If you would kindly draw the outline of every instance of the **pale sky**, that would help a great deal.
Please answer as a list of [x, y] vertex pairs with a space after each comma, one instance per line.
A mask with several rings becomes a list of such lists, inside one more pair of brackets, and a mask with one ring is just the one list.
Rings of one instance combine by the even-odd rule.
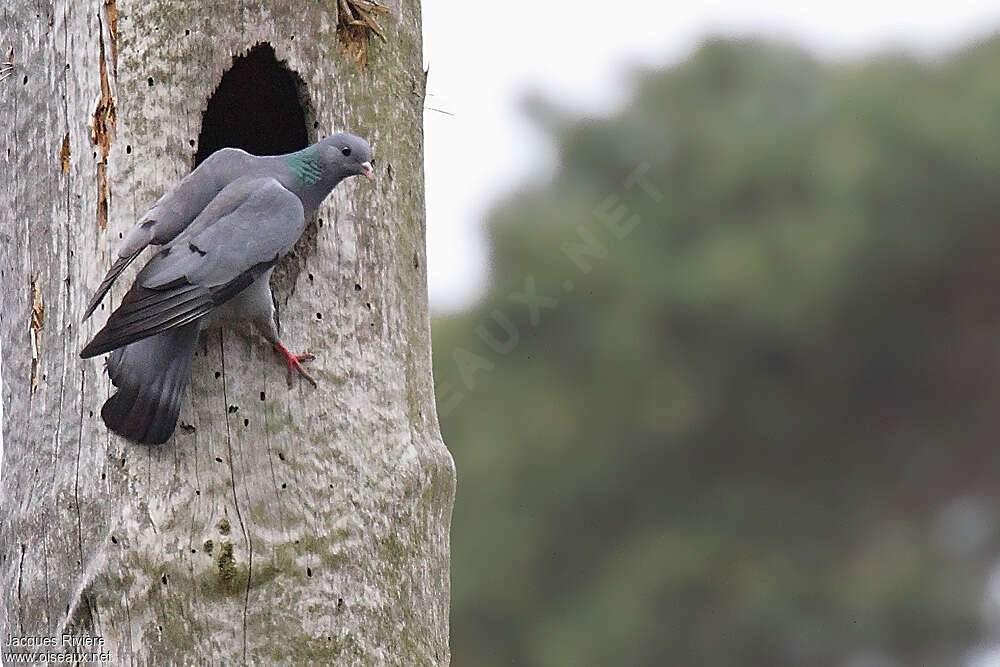
[[481, 221], [491, 204], [525, 180], [543, 177], [552, 169], [551, 150], [517, 111], [523, 93], [535, 89], [566, 105], [593, 112], [610, 111], [628, 100], [622, 70], [630, 63], [654, 65], [681, 62], [707, 35], [772, 36], [800, 43], [823, 58], [848, 58], [899, 46], [930, 57], [994, 33], [1000, 25], [1000, 3], [979, 1], [942, 3], [917, 0], [814, 2], [784, 0], [771, 2], [631, 0], [627, 2], [517, 0], [471, 3], [466, 0], [423, 0], [424, 60], [429, 69], [425, 130], [429, 289], [432, 308], [449, 311], [469, 304], [484, 290], [488, 277], [488, 255]]

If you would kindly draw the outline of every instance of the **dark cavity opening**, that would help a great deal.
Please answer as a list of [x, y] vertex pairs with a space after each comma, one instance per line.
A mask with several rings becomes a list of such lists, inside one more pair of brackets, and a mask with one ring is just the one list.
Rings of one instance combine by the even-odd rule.
[[246, 55], [234, 57], [232, 66], [223, 76], [217, 88], [209, 100], [203, 118], [195, 161], [195, 167], [219, 148], [236, 147], [257, 155], [271, 155], [292, 152], [310, 145], [304, 100], [304, 84], [300, 78], [277, 61], [273, 47], [265, 42], [250, 48]]

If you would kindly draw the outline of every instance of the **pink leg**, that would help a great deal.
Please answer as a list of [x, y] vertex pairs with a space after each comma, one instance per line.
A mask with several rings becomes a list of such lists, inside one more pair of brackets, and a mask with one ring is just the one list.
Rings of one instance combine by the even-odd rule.
[[274, 349], [282, 355], [287, 366], [288, 372], [287, 380], [290, 387], [293, 383], [293, 371], [296, 371], [315, 386], [317, 385], [316, 380], [306, 371], [300, 362], [315, 359], [314, 355], [308, 353], [299, 355], [292, 353], [285, 345], [280, 342], [275, 342], [273, 345]]

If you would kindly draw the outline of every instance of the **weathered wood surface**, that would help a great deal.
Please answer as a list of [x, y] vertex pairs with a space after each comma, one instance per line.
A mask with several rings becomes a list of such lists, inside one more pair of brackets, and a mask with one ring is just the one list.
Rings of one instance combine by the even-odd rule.
[[[0, 8], [0, 57], [12, 48], [14, 71], [0, 86], [3, 177], [0, 181], [0, 325], [4, 454], [0, 484], [0, 635], [59, 636], [63, 631], [101, 637], [118, 664], [444, 664], [448, 662], [449, 528], [454, 491], [454, 465], [440, 438], [434, 404], [425, 275], [419, 3], [407, 0], [380, 19], [389, 43], [372, 42], [366, 69], [342, 55], [336, 36], [336, 3], [271, 0], [213, 3], [178, 0], [12, 1]], [[314, 353], [318, 389], [300, 381], [288, 390], [282, 363], [260, 339], [229, 331], [207, 335], [199, 351], [176, 435], [162, 448], [135, 446], [108, 433], [98, 412], [111, 390], [101, 359], [81, 361], [77, 352], [107, 317], [105, 308], [81, 326], [80, 317], [118, 239], [168, 185], [190, 171], [203, 108], [233, 56], [264, 40], [305, 82], [318, 137], [346, 128], [370, 138], [378, 163], [379, 180], [350, 179], [322, 206], [315, 242], [291, 267], [277, 291], [285, 343]], [[119, 285], [110, 294], [114, 305], [125, 288]]]

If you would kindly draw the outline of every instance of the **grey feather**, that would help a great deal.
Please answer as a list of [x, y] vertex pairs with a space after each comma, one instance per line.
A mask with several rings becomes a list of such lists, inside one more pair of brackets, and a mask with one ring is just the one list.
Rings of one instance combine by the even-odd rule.
[[114, 254], [114, 263], [87, 306], [83, 319], [87, 319], [94, 311], [123, 270], [149, 245], [161, 245], [170, 241], [186, 228], [202, 211], [235, 177], [246, 175], [248, 169], [264, 172], [259, 167], [255, 169], [252, 165], [261, 159], [235, 148], [225, 148], [214, 153], [183, 179], [164, 194], [121, 241]]
[[179, 412], [181, 398], [189, 380], [192, 357], [197, 341], [199, 325], [196, 321], [185, 326], [174, 328], [115, 350], [108, 358], [108, 373], [118, 391], [105, 402], [101, 412], [103, 420], [109, 429], [133, 441], [144, 444], [162, 444], [173, 433]]
[[[372, 178], [369, 144], [359, 137], [342, 133], [295, 153], [282, 156], [256, 157], [235, 149], [220, 150], [160, 198], [120, 244], [111, 269], [88, 305], [84, 319], [90, 315], [126, 267], [149, 245], [164, 245], [163, 249], [151, 257], [106, 323], [80, 353], [85, 359], [112, 351], [108, 370], [118, 391], [105, 405], [101, 413], [110, 428], [138, 442], [163, 442], [172, 432], [189, 371], [194, 339], [218, 308], [231, 301], [237, 316], [254, 321], [271, 343], [278, 342], [268, 281], [272, 267], [292, 248], [312, 213], [340, 180], [361, 173]], [[233, 300], [246, 290], [247, 296]]]
[[247, 287], [288, 252], [301, 233], [305, 223], [302, 205], [297, 196], [287, 190], [275, 179], [244, 177], [236, 180], [219, 193], [191, 225], [151, 259], [141, 271], [119, 307], [81, 353], [84, 358], [95, 356], [174, 327], [183, 325], [205, 315]]
[[[187, 176], [166, 192], [123, 238], [114, 254], [112, 267], [88, 304], [83, 319], [88, 319], [123, 271], [147, 246], [167, 244], [188, 227], [228, 184], [241, 177], [272, 177], [301, 200], [306, 218], [311, 216], [336, 184], [345, 177], [362, 174], [371, 177], [370, 148], [365, 139], [345, 133], [332, 136], [295, 153], [278, 156], [255, 156], [236, 148], [224, 148], [212, 154]], [[342, 154], [345, 147], [351, 151], [349, 155]]]

